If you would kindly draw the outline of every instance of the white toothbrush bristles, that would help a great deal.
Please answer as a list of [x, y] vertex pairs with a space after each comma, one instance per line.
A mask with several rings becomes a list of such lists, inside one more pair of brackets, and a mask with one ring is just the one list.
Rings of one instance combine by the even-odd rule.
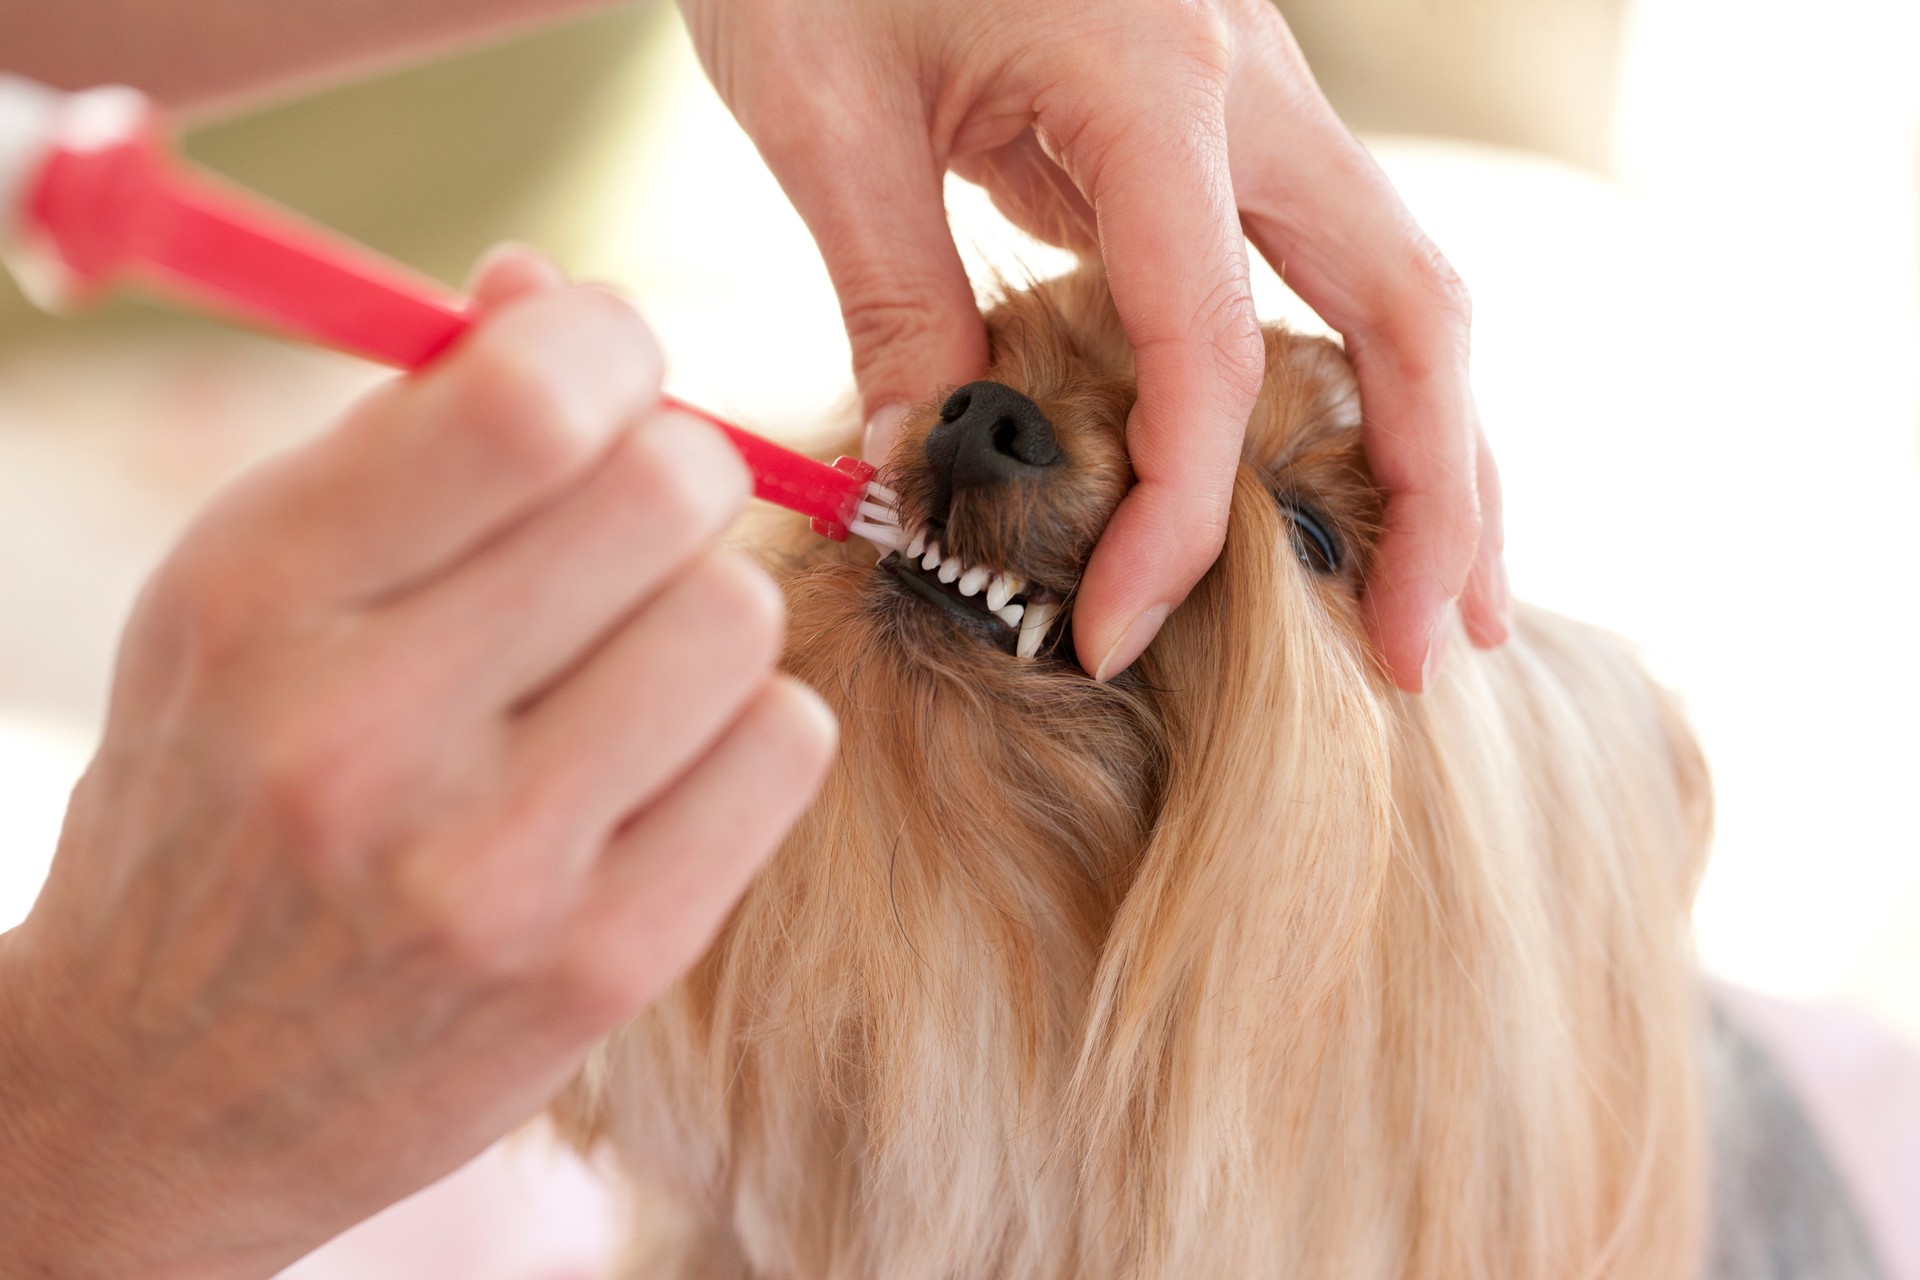
[[904, 532], [898, 525], [882, 524], [857, 519], [848, 526], [848, 531], [886, 550], [899, 551], [904, 544]]
[[848, 524], [848, 531], [863, 538], [884, 550], [899, 551], [907, 544], [909, 533], [902, 528], [897, 510], [898, 493], [890, 487], [871, 481], [856, 511], [856, 518]]

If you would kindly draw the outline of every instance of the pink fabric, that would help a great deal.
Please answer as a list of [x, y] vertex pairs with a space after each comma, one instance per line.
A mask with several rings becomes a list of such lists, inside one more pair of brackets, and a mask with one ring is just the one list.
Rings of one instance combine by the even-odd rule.
[[542, 1128], [503, 1141], [451, 1175], [344, 1234], [282, 1273], [280, 1280], [600, 1280], [608, 1274], [621, 1240], [621, 1218], [613, 1182], [565, 1150]]
[[1858, 1015], [1834, 1007], [1792, 1004], [1728, 986], [1718, 990], [1731, 1016], [1774, 1054], [1801, 1099], [1874, 1234], [1889, 1280], [1920, 1280], [1920, 1049]]
[[[610, 1179], [559, 1147], [543, 1129], [501, 1143], [455, 1173], [352, 1230], [283, 1273], [281, 1280], [602, 1280], [618, 1252], [622, 1221], [616, 1187]], [[1798, 1005], [1727, 987], [1719, 992], [1731, 1014], [1774, 1053], [1801, 1097], [1873, 1230], [1891, 1280], [1920, 1280], [1920, 1050], [1857, 1015], [1830, 1007]]]

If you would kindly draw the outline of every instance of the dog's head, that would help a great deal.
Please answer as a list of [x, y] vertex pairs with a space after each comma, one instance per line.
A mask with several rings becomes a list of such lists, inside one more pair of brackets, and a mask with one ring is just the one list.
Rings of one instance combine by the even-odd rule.
[[[941, 666], [970, 638], [1021, 657], [1071, 653], [1071, 602], [1082, 571], [1105, 525], [1131, 484], [1124, 428], [1135, 397], [1132, 355], [1098, 276], [1081, 274], [1009, 296], [986, 316], [993, 364], [985, 377], [912, 411], [887, 464], [910, 545], [881, 563], [906, 600], [941, 605], [943, 616], [912, 607], [893, 609], [881, 629]], [[1338, 613], [1349, 620], [1380, 508], [1360, 451], [1358, 393], [1345, 359], [1332, 344], [1271, 329], [1265, 332], [1270, 373], [1249, 424], [1245, 447], [1246, 479], [1278, 508], [1283, 545]], [[1237, 504], [1236, 542], [1262, 538], [1274, 532], [1249, 503]], [[1010, 673], [1003, 663], [983, 665], [985, 672]]]
[[787, 666], [826, 695], [842, 719], [842, 753], [823, 793], [697, 970], [665, 1004], [604, 1047], [568, 1107], [583, 1135], [608, 1135], [640, 1175], [678, 1189], [764, 1274], [1092, 1275], [1407, 1274], [1665, 1274], [1689, 1261], [1698, 1138], [1689, 1089], [1684, 915], [1704, 837], [1705, 789], [1697, 755], [1666, 700], [1614, 641], [1531, 611], [1505, 652], [1456, 655], [1434, 692], [1412, 699], [1393, 690], [1368, 653], [1359, 600], [1383, 506], [1360, 449], [1360, 406], [1350, 367], [1333, 344], [1268, 330], [1266, 382], [1250, 422], [1221, 557], [1130, 673], [1100, 685], [1071, 661], [1073, 594], [1092, 547], [1131, 483], [1124, 428], [1136, 392], [1131, 354], [1098, 277], [1082, 272], [1011, 295], [989, 312], [990, 372], [911, 413], [887, 466], [915, 545], [883, 558], [796, 542], [770, 551], [791, 603]]

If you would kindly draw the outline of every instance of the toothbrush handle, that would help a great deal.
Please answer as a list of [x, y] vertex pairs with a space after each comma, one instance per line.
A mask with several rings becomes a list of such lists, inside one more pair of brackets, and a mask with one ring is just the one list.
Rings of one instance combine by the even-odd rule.
[[[100, 289], [123, 274], [287, 334], [409, 371], [425, 366], [457, 342], [473, 324], [464, 301], [391, 261], [232, 188], [173, 165], [157, 132], [149, 125], [104, 148], [55, 151], [46, 159], [28, 202], [34, 223], [48, 233], [62, 266], [81, 290]], [[844, 456], [830, 466], [763, 439], [669, 396], [664, 402], [709, 421], [727, 435], [750, 468], [756, 496], [809, 517], [816, 532], [844, 541], [874, 470], [870, 465]]]
[[424, 365], [458, 338], [469, 323], [458, 302], [436, 285], [373, 253], [207, 177], [175, 168], [159, 135], [150, 122], [109, 145], [55, 150], [48, 155], [28, 196], [29, 220], [46, 234], [71, 291], [83, 295], [103, 290], [123, 277], [299, 338], [409, 370]]

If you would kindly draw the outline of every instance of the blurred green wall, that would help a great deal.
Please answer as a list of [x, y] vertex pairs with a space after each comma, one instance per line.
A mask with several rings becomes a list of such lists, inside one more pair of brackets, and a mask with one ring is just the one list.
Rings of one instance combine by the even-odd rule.
[[[581, 250], [581, 198], [593, 186], [588, 168], [612, 127], [633, 135], [634, 95], [647, 93], [647, 60], [676, 20], [667, 4], [653, 2], [616, 9], [527, 37], [373, 78], [194, 130], [183, 139], [183, 149], [194, 161], [456, 286], [476, 256], [495, 240], [513, 238], [538, 243], [565, 262]], [[35, 312], [0, 274], [0, 334], [10, 341], [33, 336], [61, 323]], [[84, 316], [83, 325], [185, 324], [136, 302], [120, 300]]]

